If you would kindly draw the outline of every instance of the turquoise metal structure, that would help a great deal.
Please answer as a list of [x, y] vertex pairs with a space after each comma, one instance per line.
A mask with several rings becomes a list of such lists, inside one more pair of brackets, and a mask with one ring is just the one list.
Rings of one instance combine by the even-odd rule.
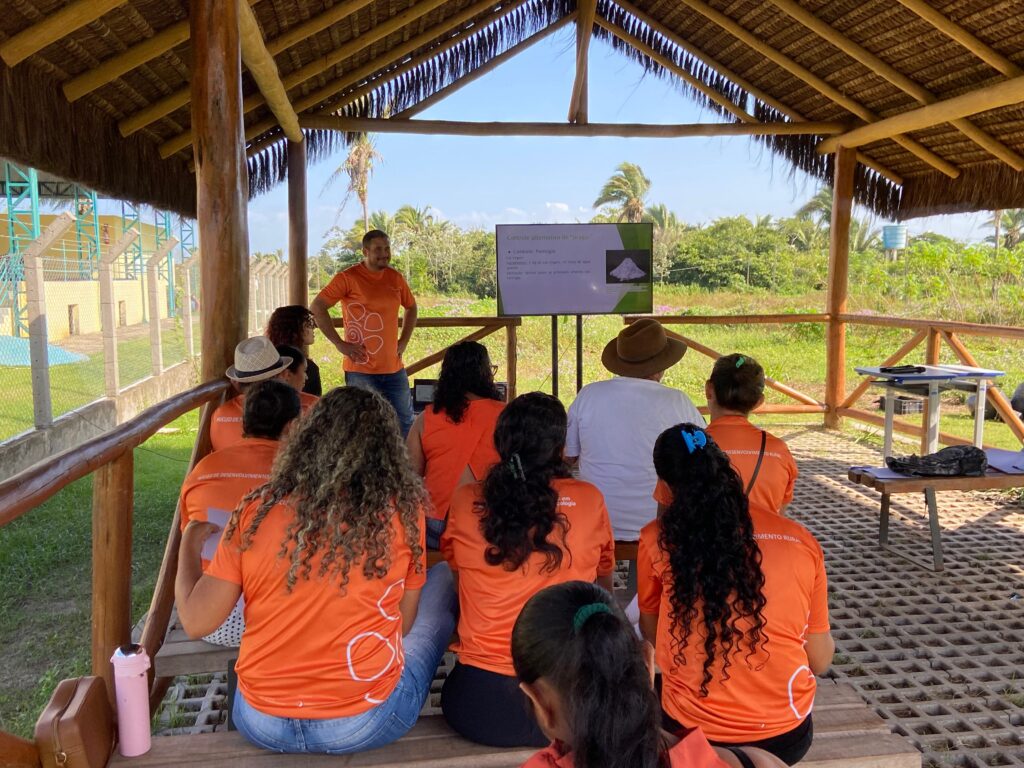
[[24, 286], [24, 270], [23, 251], [41, 234], [39, 212], [39, 187], [37, 171], [31, 168], [25, 169], [4, 160], [4, 186], [6, 201], [6, 218], [9, 247], [9, 253], [0, 255], [0, 309], [10, 311], [12, 332], [16, 336], [28, 336], [28, 321], [27, 298]]

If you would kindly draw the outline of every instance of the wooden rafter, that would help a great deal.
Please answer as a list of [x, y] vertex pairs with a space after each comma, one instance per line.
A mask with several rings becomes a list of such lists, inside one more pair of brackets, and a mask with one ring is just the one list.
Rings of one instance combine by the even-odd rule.
[[568, 117], [569, 122], [576, 123], [588, 123], [588, 69], [589, 47], [596, 15], [596, 0], [579, 0], [577, 10], [576, 60], [575, 77], [570, 102]]
[[256, 83], [271, 111], [280, 124], [287, 138], [291, 141], [301, 144], [303, 137], [296, 113], [288, 99], [287, 93], [282, 83], [274, 58], [268, 50], [253, 11], [244, 1], [238, 4], [240, 42], [242, 59]]
[[[416, 21], [434, 10], [448, 0], [423, 0], [400, 14], [387, 20], [316, 60], [282, 78], [284, 89], [290, 90], [332, 68], [378, 41]], [[166, 158], [187, 147], [192, 143], [192, 130], [187, 130], [160, 145], [161, 156]], [[243, 113], [246, 114], [266, 104], [262, 94], [253, 94], [243, 100]], [[276, 50], [277, 46], [268, 42], [268, 48], [273, 54]], [[296, 106], [296, 111], [301, 112], [303, 108]], [[493, 3], [483, 4], [488, 6]]]
[[[769, 59], [778, 66], [804, 82], [825, 97], [864, 120], [871, 123], [879, 119], [877, 115], [789, 57], [776, 50], [733, 20], [701, 0], [680, 0], [684, 4], [725, 30], [735, 38]], [[929, 165], [952, 178], [958, 178], [961, 170], [909, 137], [894, 135], [892, 139]]]
[[346, 118], [335, 116], [313, 116], [300, 118], [303, 128], [357, 133], [361, 132], [475, 136], [562, 136], [593, 137], [600, 136], [662, 138], [708, 136], [793, 135], [803, 134], [828, 135], [843, 132], [845, 124], [833, 122], [728, 123], [670, 124], [584, 124], [521, 122], [474, 122], [363, 118]]
[[908, 132], [923, 129], [961, 117], [1017, 103], [1024, 101], [1024, 75], [979, 89], [962, 95], [913, 110], [854, 129], [848, 133], [825, 140], [819, 145], [818, 152], [833, 152], [838, 146], [855, 147]]
[[[297, 113], [301, 113], [366, 80], [370, 80], [345, 97], [345, 103], [352, 103], [375, 90], [388, 80], [401, 76], [474, 35], [487, 26], [503, 18], [524, 4], [527, 0], [517, 0], [502, 7], [500, 11], [451, 36], [440, 45], [396, 66], [415, 51], [443, 38], [492, 5], [492, 0], [481, 0], [455, 16], [442, 22], [388, 52], [392, 59], [385, 65], [372, 61], [342, 78], [296, 100], [294, 104]], [[277, 123], [271, 116], [255, 123], [246, 129], [246, 140], [251, 141], [273, 129]], [[249, 156], [256, 154], [279, 139], [275, 136], [250, 146], [247, 150]], [[181, 149], [188, 147], [189, 143], [180, 140], [174, 145]], [[345, 105], [340, 103], [335, 109]]]
[[[845, 53], [924, 105], [936, 103], [940, 99], [929, 91], [878, 57], [843, 35], [793, 0], [769, 0], [779, 9]], [[1017, 153], [966, 119], [961, 118], [951, 121], [952, 125], [977, 144], [993, 155], [1018, 171], [1024, 170], [1024, 159]]]
[[150, 38], [105, 61], [97, 67], [82, 73], [64, 83], [62, 89], [68, 101], [73, 102], [80, 98], [177, 46], [189, 38], [189, 22], [185, 20], [171, 25]]
[[123, 4], [126, 0], [77, 0], [0, 44], [0, 56], [10, 68], [73, 31], [97, 19], [104, 14]]
[[1008, 77], [1016, 77], [1024, 75], [1024, 70], [997, 51], [954, 22], [923, 0], [896, 0], [901, 4], [987, 63], [995, 69]]
[[[617, 5], [673, 44], [700, 60], [726, 78], [734, 83], [771, 108], [795, 121], [806, 121], [805, 117], [795, 110], [779, 101], [688, 42], [680, 37], [674, 32], [625, 0], [618, 0]], [[903, 185], [903, 178], [891, 170], [879, 164], [872, 158], [858, 151], [857, 159], [860, 163], [872, 169], [897, 184]]]

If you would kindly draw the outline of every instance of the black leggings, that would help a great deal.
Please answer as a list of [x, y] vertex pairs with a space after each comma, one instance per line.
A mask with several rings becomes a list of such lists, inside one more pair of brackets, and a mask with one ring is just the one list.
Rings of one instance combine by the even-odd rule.
[[[725, 748], [748, 747], [762, 749], [774, 755], [791, 766], [797, 763], [805, 756], [811, 745], [813, 738], [813, 729], [812, 716], [808, 715], [804, 721], [790, 731], [770, 738], [756, 741], [728, 742], [708, 741], [712, 746]], [[670, 732], [677, 734], [686, 730], [668, 714], [663, 712], [662, 719], [664, 728]]]
[[463, 737], [477, 743], [497, 747], [525, 746], [544, 747], [551, 741], [540, 731], [531, 713], [529, 700], [518, 687], [518, 679], [514, 676], [507, 676], [457, 662], [454, 668], [443, 684], [441, 695], [441, 705], [444, 716], [451, 727]]

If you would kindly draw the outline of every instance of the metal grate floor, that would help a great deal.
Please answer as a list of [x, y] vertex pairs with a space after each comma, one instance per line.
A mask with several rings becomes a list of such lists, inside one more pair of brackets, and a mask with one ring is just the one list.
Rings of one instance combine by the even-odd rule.
[[[830, 582], [831, 622], [838, 649], [830, 676], [851, 683], [891, 726], [893, 731], [909, 738], [923, 754], [924, 768], [1024, 767], [1024, 508], [1019, 493], [941, 493], [938, 500], [947, 570], [936, 575], [877, 546], [879, 494], [846, 481], [848, 466], [881, 464], [879, 451], [857, 439], [856, 433], [827, 432], [817, 427], [772, 429], [787, 441], [801, 471], [789, 515], [810, 528], [824, 547]], [[179, 678], [171, 688], [153, 722], [158, 733], [204, 732], [220, 727], [224, 719], [225, 674]], [[924, 498], [906, 494], [893, 497], [890, 542], [895, 551], [925, 559], [931, 556]], [[439, 714], [439, 689], [454, 660], [446, 653], [423, 713]]]

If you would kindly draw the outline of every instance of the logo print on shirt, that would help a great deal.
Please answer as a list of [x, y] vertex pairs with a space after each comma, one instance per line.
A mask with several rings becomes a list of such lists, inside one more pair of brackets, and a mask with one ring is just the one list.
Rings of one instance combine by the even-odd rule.
[[353, 303], [346, 306], [345, 327], [345, 339], [350, 343], [364, 345], [368, 354], [371, 358], [381, 350], [384, 344], [383, 336], [377, 335], [384, 330], [383, 320], [380, 314], [376, 312], [368, 312], [362, 303]]

